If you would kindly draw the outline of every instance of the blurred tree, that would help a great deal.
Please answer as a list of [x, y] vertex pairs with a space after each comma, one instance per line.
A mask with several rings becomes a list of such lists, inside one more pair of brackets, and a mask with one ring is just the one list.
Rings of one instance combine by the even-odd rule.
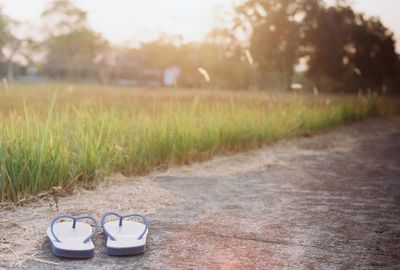
[[47, 39], [44, 43], [46, 51], [46, 59], [45, 64], [48, 74], [53, 77], [69, 79], [93, 79], [99, 76], [99, 69], [101, 68], [105, 58], [104, 53], [108, 46], [107, 42], [98, 34], [93, 31], [87, 26], [86, 13], [67, 0], [59, 0], [48, 3], [50, 4], [42, 14], [43, 19], [47, 25], [52, 25], [51, 30]]
[[[0, 8], [0, 60], [5, 66], [5, 74], [8, 80], [13, 80], [16, 67], [17, 67], [21, 70], [22, 65], [34, 65], [39, 47], [39, 43], [24, 33], [24, 24], [16, 21], [3, 14]], [[18, 37], [17, 34], [23, 35], [22, 37]]]
[[343, 3], [339, 5], [328, 7], [321, 5], [315, 6], [307, 12], [303, 25], [304, 33], [302, 54], [308, 58], [308, 77], [312, 79], [319, 89], [326, 89], [346, 91], [354, 91], [360, 88], [373, 88], [377, 89], [389, 87], [394, 84], [398, 75], [398, 57], [395, 51], [395, 42], [392, 33], [376, 18], [366, 20], [363, 15], [355, 13], [350, 6]]
[[333, 88], [325, 83], [332, 82], [338, 87], [342, 83], [342, 87], [346, 87], [342, 79], [348, 71], [349, 63], [348, 54], [352, 52], [353, 48], [345, 45], [350, 44], [351, 36], [351, 29], [356, 16], [351, 8], [333, 7], [326, 8], [322, 6], [315, 7], [306, 14], [304, 27], [305, 33], [303, 41], [306, 49], [304, 51], [308, 58], [308, 69], [307, 74], [315, 83], [318, 89]]
[[371, 88], [378, 90], [382, 89], [383, 91], [390, 90], [394, 90], [399, 91], [398, 86], [398, 81], [399, 71], [398, 66], [399, 62], [399, 58], [395, 50], [395, 40], [392, 32], [385, 27], [378, 18], [371, 18], [366, 20], [361, 16], [359, 16], [357, 23], [352, 30], [352, 39], [350, 44], [354, 49], [353, 53], [348, 56], [353, 69], [357, 76], [355, 82], [355, 86], [362, 89]]
[[53, 36], [62, 34], [66, 34], [78, 29], [85, 28], [87, 27], [87, 13], [77, 7], [69, 0], [55, 0], [49, 2], [49, 3], [41, 15], [44, 22], [44, 30], [49, 36]]
[[45, 44], [47, 49], [46, 67], [50, 76], [65, 79], [91, 79], [96, 78], [98, 70], [96, 69], [101, 68], [101, 62], [103, 58], [102, 52], [106, 49], [107, 43], [103, 40], [101, 36], [86, 28], [82, 28], [80, 29], [76, 29], [68, 33], [55, 36], [48, 39]]
[[[209, 33], [205, 41], [201, 43], [191, 43], [182, 45], [178, 53], [179, 64], [182, 68], [182, 73], [178, 82], [179, 86], [194, 87], [207, 87], [227, 89], [246, 89], [253, 84], [252, 67], [246, 60], [240, 43], [229, 29], [217, 28]], [[207, 81], [198, 69], [206, 70], [211, 80]]]
[[0, 48], [4, 48], [3, 47], [7, 42], [9, 33], [8, 32], [8, 24], [9, 18], [4, 14], [3, 13], [1, 6], [0, 8]]
[[261, 80], [268, 84], [277, 83], [279, 87], [290, 89], [292, 82], [294, 71], [294, 67], [298, 60], [298, 50], [301, 35], [300, 28], [301, 22], [305, 14], [304, 7], [306, 0], [250, 0], [236, 7], [238, 15], [235, 26], [251, 32], [250, 41], [251, 52], [254, 57], [254, 61], [258, 63]]
[[0, 57], [2, 61], [6, 66], [7, 78], [9, 80], [14, 80], [14, 61], [17, 54], [21, 47], [22, 41], [12, 34], [11, 28], [18, 26], [18, 22], [13, 20], [7, 16], [2, 13], [2, 10], [0, 10]]
[[41, 56], [41, 43], [34, 39], [30, 37], [25, 37], [27, 38], [22, 39], [19, 53], [26, 63], [25, 64], [29, 66], [33, 66], [37, 64], [38, 64], [38, 60]]
[[142, 43], [140, 48], [141, 56], [141, 64], [148, 69], [149, 79], [154, 79], [149, 77], [155, 77], [159, 81], [162, 86], [163, 82], [163, 74], [165, 70], [170, 67], [178, 65], [178, 52], [180, 45], [182, 42], [182, 36], [169, 36], [162, 34], [157, 40], [150, 42]]

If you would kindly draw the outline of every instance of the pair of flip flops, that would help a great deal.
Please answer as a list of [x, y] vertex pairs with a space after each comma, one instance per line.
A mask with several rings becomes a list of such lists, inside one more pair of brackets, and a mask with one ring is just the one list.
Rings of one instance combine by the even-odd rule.
[[[61, 215], [54, 217], [46, 232], [52, 251], [56, 256], [70, 258], [90, 258], [94, 256], [94, 245], [91, 240], [98, 228], [96, 220], [90, 216], [82, 216]], [[106, 249], [107, 254], [113, 256], [124, 256], [144, 253], [146, 248], [146, 240], [148, 232], [149, 221], [142, 215], [138, 214], [132, 214], [124, 216], [114, 212], [109, 212], [102, 215], [101, 222], [102, 228], [107, 240]], [[144, 222], [142, 223], [125, 219], [133, 217], [139, 218]], [[106, 222], [108, 216], [117, 216], [117, 220]], [[81, 221], [88, 220], [94, 224], [93, 228], [87, 223]], [[69, 219], [73, 221], [58, 222], [58, 221]]]

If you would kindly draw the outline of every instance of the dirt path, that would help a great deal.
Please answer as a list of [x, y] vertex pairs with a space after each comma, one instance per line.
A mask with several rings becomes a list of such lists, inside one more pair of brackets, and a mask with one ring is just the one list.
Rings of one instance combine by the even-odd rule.
[[[24, 261], [19, 259], [22, 268], [32, 269], [220, 269], [353, 269], [400, 268], [400, 119], [382, 120], [375, 119], [351, 126], [338, 128], [326, 133], [309, 138], [294, 139], [261, 149], [214, 160], [150, 175], [135, 182], [119, 182], [101, 190], [84, 193], [85, 199], [74, 205], [81, 194], [60, 200], [61, 211], [69, 210], [78, 213], [86, 211], [97, 216], [105, 208], [128, 212], [133, 209], [147, 211], [152, 222], [147, 253], [142, 256], [118, 258], [109, 257], [103, 253], [104, 239], [99, 235], [94, 238], [97, 248], [95, 258], [84, 261], [61, 260], [52, 256], [44, 239], [44, 229], [52, 213], [46, 201], [12, 211], [2, 211], [2, 218], [7, 217], [16, 223], [23, 216], [31, 215], [26, 221], [27, 228], [18, 230], [18, 226], [0, 227], [0, 232], [3, 237], [13, 228], [22, 238], [38, 223], [34, 230], [40, 240], [37, 248], [31, 247], [31, 252], [20, 253], [20, 257], [30, 254], [31, 258]], [[11, 243], [9, 249], [15, 248], [14, 253], [21, 250]], [[16, 260], [1, 263], [5, 268]], [[104, 199], [109, 205], [98, 200], [105, 193]], [[117, 197], [114, 192], [121, 192]], [[37, 217], [31, 213], [39, 213]]]

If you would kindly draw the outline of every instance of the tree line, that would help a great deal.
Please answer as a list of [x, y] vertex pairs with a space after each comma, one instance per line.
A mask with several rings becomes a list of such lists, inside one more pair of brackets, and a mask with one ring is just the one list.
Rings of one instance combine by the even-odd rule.
[[87, 14], [68, 0], [57, 0], [49, 3], [41, 16], [44, 26], [39, 37], [18, 37], [18, 30], [22, 25], [9, 17], [0, 10], [0, 74], [10, 80], [19, 74], [25, 74], [34, 66], [37, 74], [58, 80], [95, 81], [106, 83], [113, 83], [117, 81], [129, 81], [141, 84], [149, 84], [162, 85], [164, 71], [172, 67], [178, 67], [180, 72], [175, 84], [180, 87], [199, 87], [253, 89], [272, 89], [289, 90], [296, 86], [323, 91], [357, 92], [366, 90], [395, 93], [400, 91], [400, 59], [396, 51], [396, 42], [393, 33], [376, 17], [369, 18], [361, 13], [357, 13], [345, 1], [339, 1], [334, 5], [328, 5], [322, 0], [249, 0], [237, 6], [235, 10], [235, 15], [229, 27], [213, 29], [203, 42], [184, 43], [181, 37], [161, 35], [158, 39], [151, 42], [142, 43], [139, 47], [121, 46], [113, 46], [103, 37], [91, 29], [87, 21]]

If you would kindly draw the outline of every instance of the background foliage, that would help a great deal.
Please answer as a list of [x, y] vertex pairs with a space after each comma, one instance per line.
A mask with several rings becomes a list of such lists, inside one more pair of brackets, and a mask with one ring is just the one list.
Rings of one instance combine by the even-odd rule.
[[[393, 93], [399, 92], [400, 76], [399, 56], [395, 50], [395, 40], [392, 32], [377, 18], [368, 18], [360, 13], [356, 13], [344, 0], [330, 7], [322, 0], [249, 0], [236, 7], [236, 15], [228, 28], [212, 30], [203, 42], [191, 43], [183, 43], [179, 36], [162, 36], [158, 39], [135, 48], [128, 46], [113, 46], [88, 26], [86, 13], [67, 0], [57, 0], [50, 2], [42, 14], [42, 20], [47, 27], [43, 30], [44, 35], [39, 39], [35, 37], [20, 38], [15, 34], [19, 24], [0, 11], [0, 73], [11, 81], [17, 75], [26, 75], [31, 67], [35, 67], [38, 75], [55, 80], [84, 81], [95, 81], [105, 83], [129, 83], [141, 85], [163, 85], [163, 72], [172, 67], [178, 67], [181, 72], [175, 84], [181, 87], [192, 87], [291, 90], [294, 84], [301, 83], [304, 89], [322, 91], [338, 91], [355, 93], [366, 90]], [[205, 70], [211, 78], [206, 81], [199, 69]]]

